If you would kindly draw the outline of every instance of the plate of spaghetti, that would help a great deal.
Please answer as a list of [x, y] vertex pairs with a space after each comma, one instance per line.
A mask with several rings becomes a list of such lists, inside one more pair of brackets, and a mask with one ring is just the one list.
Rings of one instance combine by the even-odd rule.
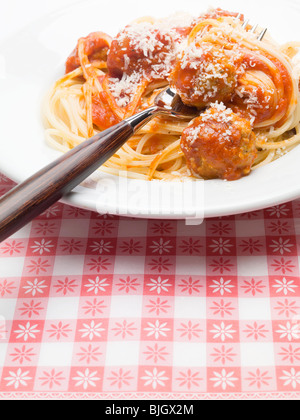
[[[203, 2], [192, 1], [185, 12], [170, 13], [170, 4], [157, 2], [137, 8], [138, 1], [127, 1], [123, 12], [116, 16], [113, 5], [103, 8], [98, 2], [89, 1], [41, 19], [31, 26], [31, 35], [19, 33], [8, 41], [4, 55], [9, 67], [0, 106], [6, 116], [1, 143], [0, 170], [19, 182], [55, 157], [75, 147], [86, 139], [153, 105], [157, 95], [169, 86], [176, 91], [185, 105], [197, 108], [197, 116], [186, 121], [162, 116], [155, 118], [137, 133], [85, 183], [64, 199], [68, 203], [104, 213], [162, 218], [210, 217], [230, 215], [260, 209], [300, 197], [300, 92], [300, 35], [297, 30], [300, 8], [296, 1], [254, 3], [247, 7], [234, 0], [222, 1], [222, 7], [210, 8]], [[13, 129], [16, 105], [14, 93], [18, 98], [18, 109], [22, 109], [23, 136], [16, 136]], [[18, 50], [26, 65], [22, 78], [15, 70], [16, 56], [11, 52]], [[181, 2], [175, 1], [172, 6], [182, 10]], [[269, 28], [266, 34], [262, 32], [264, 27]]]

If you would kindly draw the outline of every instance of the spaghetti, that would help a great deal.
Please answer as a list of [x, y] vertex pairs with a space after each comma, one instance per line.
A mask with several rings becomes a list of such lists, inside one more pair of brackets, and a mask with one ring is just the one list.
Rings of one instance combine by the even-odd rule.
[[[136, 134], [108, 161], [101, 167], [101, 171], [116, 175], [126, 171], [130, 178], [170, 180], [196, 176], [206, 178], [236, 179], [281, 157], [300, 143], [300, 102], [299, 85], [300, 69], [297, 63], [297, 55], [300, 43], [293, 42], [280, 46], [267, 36], [263, 41], [258, 41], [255, 35], [242, 28], [242, 21], [237, 14], [216, 9], [196, 19], [183, 15], [178, 15], [162, 20], [143, 18], [128, 26], [113, 39], [99, 31], [79, 40], [76, 48], [66, 62], [66, 74], [51, 89], [45, 103], [46, 139], [50, 146], [65, 152], [95, 134], [152, 105], [157, 94], [168, 85], [175, 87], [185, 103], [199, 107], [201, 131], [193, 120], [189, 123], [161, 117], [157, 117]], [[218, 122], [223, 132], [210, 143], [218, 141], [218, 148], [190, 147], [201, 161], [234, 163], [236, 156], [231, 156], [229, 161], [227, 150], [230, 144], [230, 121], [245, 121], [246, 132], [254, 143], [253, 160], [247, 155], [247, 171], [231, 171], [238, 176], [227, 176], [228, 168], [221, 171], [201, 171], [202, 166], [194, 167], [195, 160], [187, 150], [186, 144], [189, 139], [194, 146], [201, 145], [201, 136], [214, 132], [215, 125], [203, 126], [212, 109], [218, 109]], [[188, 131], [192, 128], [196, 134], [192, 139]], [[205, 149], [209, 156], [199, 156]], [[235, 148], [233, 153], [240, 154], [240, 149]], [[238, 117], [227, 119], [231, 113]]]

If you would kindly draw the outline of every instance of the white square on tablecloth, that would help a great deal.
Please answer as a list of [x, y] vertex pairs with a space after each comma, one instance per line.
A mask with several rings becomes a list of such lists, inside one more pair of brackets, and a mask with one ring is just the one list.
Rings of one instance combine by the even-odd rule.
[[57, 367], [72, 366], [73, 349], [74, 343], [49, 343], [45, 342], [41, 344], [39, 360], [38, 365], [42, 367], [48, 367], [50, 366]]
[[29, 238], [30, 236], [31, 229], [32, 225], [32, 223], [30, 223], [26, 225], [26, 226], [19, 230], [9, 238], [12, 239], [20, 239]]
[[243, 257], [237, 257], [237, 264], [238, 276], [252, 277], [257, 277], [268, 276], [268, 266], [267, 257], [265, 256], [247, 256]]
[[111, 296], [110, 318], [138, 318], [142, 317], [142, 312], [143, 296], [136, 296], [131, 295], [131, 296]]
[[114, 273], [115, 274], [129, 275], [134, 274], [144, 274], [145, 268], [145, 257], [140, 256], [136, 257], [130, 256], [116, 256], [115, 260]]
[[146, 237], [147, 235], [147, 229], [148, 225], [146, 220], [133, 220], [135, 221], [127, 220], [119, 220], [118, 238], [123, 237], [127, 238]]
[[300, 235], [300, 218], [298, 218], [294, 217], [294, 223], [295, 233], [296, 235]]
[[[14, 320], [15, 310], [17, 299], [8, 299], [0, 298], [0, 322], [2, 318], [4, 321], [8, 320]], [[16, 319], [18, 319], [18, 315], [20, 315], [20, 313], [18, 314], [16, 314]]]
[[206, 261], [205, 257], [195, 256], [197, 257], [183, 256], [177, 256], [176, 259], [176, 274], [179, 275], [189, 276], [190, 275], [206, 275]]
[[206, 343], [181, 343], [175, 342], [173, 348], [173, 367], [190, 367], [197, 368], [206, 366], [206, 356], [207, 354]]
[[23, 269], [24, 269], [25, 257], [12, 257], [10, 258], [1, 258], [0, 261], [0, 276], [3, 277], [17, 277], [21, 278], [22, 277]]
[[241, 359], [241, 363], [242, 367], [267, 367], [275, 365], [274, 344], [272, 343], [252, 343], [247, 342], [247, 343], [240, 343]]
[[90, 220], [86, 219], [78, 220], [67, 219], [63, 219], [61, 225], [60, 233], [60, 237], [82, 238], [87, 238], [89, 233]]
[[183, 296], [175, 296], [174, 311], [174, 318], [206, 319], [206, 298], [197, 297]]
[[120, 366], [135, 366], [139, 364], [139, 356], [140, 342], [126, 342], [108, 342], [106, 352], [106, 359], [105, 366], [111, 367], [113, 366], [117, 367]]
[[8, 347], [8, 343], [1, 342], [1, 339], [0, 342], [0, 368], [3, 367], [6, 359], [7, 349]]
[[177, 226], [177, 235], [179, 238], [182, 237], [205, 237], [206, 233], [206, 226], [205, 222], [199, 225], [193, 226], [188, 226], [185, 221], [178, 221]]
[[234, 223], [236, 223], [236, 237], [240, 238], [241, 237], [260, 237], [260, 236], [264, 237], [265, 235], [265, 227], [264, 220], [238, 220]]
[[[299, 266], [300, 268], [300, 256], [298, 256], [298, 260]], [[297, 241], [298, 243], [298, 238]]]
[[267, 321], [271, 320], [271, 304], [269, 298], [239, 298], [239, 316], [240, 320], [260, 320]]
[[72, 254], [71, 256], [56, 256], [53, 271], [53, 276], [62, 276], [77, 275], [77, 276], [83, 273], [84, 261], [85, 257], [82, 255], [77, 255], [75, 258]]
[[46, 319], [51, 320], [66, 320], [77, 319], [78, 315], [78, 312], [80, 297], [62, 297], [60, 298], [50, 297], [48, 303]]

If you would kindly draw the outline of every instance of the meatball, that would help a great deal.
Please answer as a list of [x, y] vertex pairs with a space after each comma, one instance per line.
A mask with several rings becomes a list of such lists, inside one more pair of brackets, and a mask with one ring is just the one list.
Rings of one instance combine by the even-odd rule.
[[192, 43], [177, 61], [170, 77], [170, 83], [172, 87], [176, 89], [182, 100], [187, 105], [194, 106], [202, 108], [215, 101], [226, 102], [230, 100], [234, 93], [238, 79], [236, 66], [227, 55], [225, 51], [221, 48], [212, 44], [203, 42], [202, 44]]
[[215, 104], [192, 122], [184, 131], [181, 140], [181, 148], [186, 158], [187, 164], [192, 173], [205, 179], [213, 179], [218, 178], [233, 181], [249, 174], [252, 166], [257, 156], [255, 141], [256, 137], [252, 130], [250, 121], [240, 117], [231, 110], [226, 108], [223, 104]]
[[155, 26], [147, 22], [140, 22], [127, 27], [113, 40], [108, 57], [107, 65], [110, 77], [121, 79], [124, 74], [130, 75], [135, 72], [142, 73], [150, 79], [166, 79], [169, 75], [171, 68], [175, 61], [175, 57], [173, 39], [169, 33], [161, 31]]

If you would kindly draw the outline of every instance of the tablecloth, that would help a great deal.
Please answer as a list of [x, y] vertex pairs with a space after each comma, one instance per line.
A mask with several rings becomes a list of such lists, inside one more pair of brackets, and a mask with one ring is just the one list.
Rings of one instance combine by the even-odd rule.
[[[186, 226], [184, 221], [152, 220], [139, 220], [100, 215], [58, 203], [12, 237], [0, 244], [0, 398], [34, 398], [139, 399], [300, 399], [300, 291], [299, 268], [300, 242], [300, 200], [265, 210], [237, 216], [206, 220], [201, 226]], [[4, 194], [14, 184], [1, 175], [0, 194]]]

